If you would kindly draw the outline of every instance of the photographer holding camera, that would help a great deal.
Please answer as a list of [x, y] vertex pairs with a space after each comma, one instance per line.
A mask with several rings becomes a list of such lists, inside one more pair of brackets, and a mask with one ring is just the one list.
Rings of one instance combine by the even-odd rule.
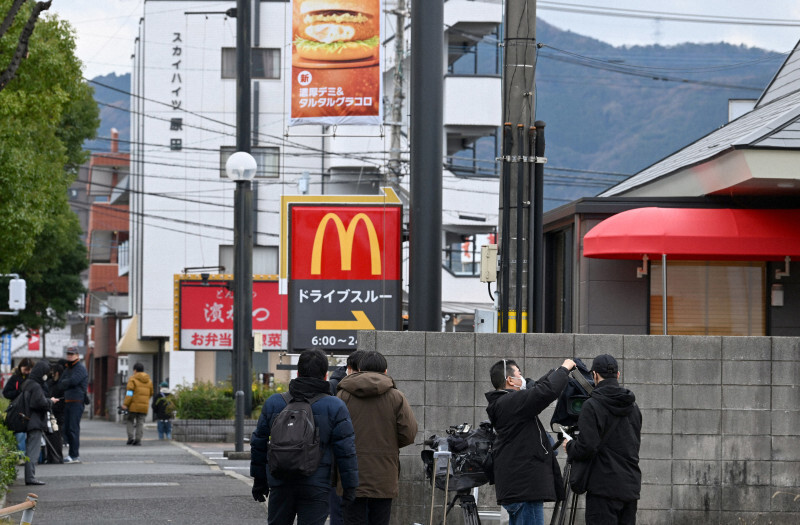
[[534, 382], [523, 377], [515, 361], [503, 359], [490, 368], [490, 377], [495, 390], [485, 393], [488, 403], [487, 412], [497, 435], [493, 448], [493, 467], [497, 501], [509, 512], [509, 525], [544, 525], [543, 502], [563, 499], [563, 480], [547, 433], [538, 416], [549, 404], [556, 400], [567, 384], [569, 371], [575, 367], [575, 362], [567, 358], [561, 366]]
[[570, 462], [592, 462], [588, 476], [585, 517], [587, 524], [609, 524], [632, 525], [636, 522], [637, 503], [640, 496], [641, 474], [638, 463], [641, 438], [642, 416], [631, 391], [618, 385], [619, 369], [616, 359], [607, 353], [594, 358], [591, 370], [596, 387], [583, 405], [578, 420], [579, 433], [576, 438], [564, 445]]

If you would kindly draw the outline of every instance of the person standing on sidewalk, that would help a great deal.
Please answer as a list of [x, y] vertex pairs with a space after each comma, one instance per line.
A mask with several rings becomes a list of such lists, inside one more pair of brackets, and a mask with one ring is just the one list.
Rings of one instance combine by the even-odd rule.
[[578, 436], [564, 445], [570, 462], [592, 462], [587, 485], [585, 517], [587, 524], [608, 524], [635, 525], [641, 486], [641, 472], [639, 466], [639, 455], [641, 440], [642, 415], [636, 403], [634, 393], [618, 384], [619, 367], [615, 358], [607, 353], [594, 358], [591, 370], [595, 387], [590, 396], [583, 404], [578, 420]]
[[22, 396], [29, 413], [26, 431], [26, 455], [29, 459], [25, 464], [25, 485], [44, 485], [45, 483], [35, 478], [35, 466], [40, 455], [43, 433], [47, 427], [47, 412], [50, 408], [52, 402], [44, 395], [44, 384], [51, 366], [47, 359], [41, 359], [34, 366], [30, 373], [29, 377], [23, 384], [18, 395]]
[[355, 433], [356, 455], [359, 468], [359, 483], [355, 493], [356, 498], [351, 504], [343, 506], [344, 524], [349, 525], [388, 525], [390, 521], [392, 502], [399, 494], [400, 448], [413, 444], [418, 428], [417, 421], [405, 396], [396, 386], [393, 379], [387, 373], [387, 362], [384, 356], [376, 351], [367, 351], [358, 360], [358, 371], [343, 378], [338, 385], [338, 397], [344, 401], [350, 413]]
[[[23, 358], [18, 365], [13, 374], [7, 381], [3, 389], [3, 396], [10, 401], [17, 397], [19, 393], [23, 383], [29, 375], [33, 366], [33, 361], [29, 358]], [[16, 432], [15, 437], [17, 441], [18, 451], [25, 452], [26, 448], [26, 437], [25, 432]]]
[[68, 455], [64, 460], [65, 463], [80, 463], [79, 449], [80, 445], [80, 422], [84, 409], [84, 403], [87, 396], [88, 372], [81, 362], [81, 358], [76, 348], [69, 348], [66, 352], [66, 361], [64, 373], [59, 381], [63, 389], [65, 405], [64, 412], [64, 435], [69, 446]]
[[172, 440], [172, 427], [171, 420], [174, 415], [175, 408], [169, 388], [168, 383], [164, 380], [160, 385], [160, 390], [153, 398], [152, 404], [154, 416], [157, 422], [157, 428], [159, 441], [165, 439]]
[[151, 397], [153, 396], [153, 384], [148, 374], [144, 372], [144, 366], [138, 362], [133, 366], [134, 374], [128, 381], [127, 384], [126, 396], [121, 407], [129, 412], [126, 417], [127, 441], [127, 445], [139, 446], [143, 435], [144, 421], [147, 415]]

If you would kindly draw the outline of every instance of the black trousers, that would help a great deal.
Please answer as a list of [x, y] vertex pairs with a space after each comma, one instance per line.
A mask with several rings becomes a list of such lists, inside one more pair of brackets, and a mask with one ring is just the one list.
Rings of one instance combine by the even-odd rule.
[[587, 525], [635, 525], [638, 500], [626, 501], [617, 500], [586, 493], [586, 507], [585, 520]]
[[392, 500], [391, 498], [356, 498], [352, 503], [343, 505], [343, 516], [345, 525], [388, 525], [390, 520]]
[[298, 525], [324, 525], [329, 513], [329, 487], [319, 487], [300, 484], [285, 484], [271, 489], [268, 502], [268, 525], [292, 525], [296, 516]]

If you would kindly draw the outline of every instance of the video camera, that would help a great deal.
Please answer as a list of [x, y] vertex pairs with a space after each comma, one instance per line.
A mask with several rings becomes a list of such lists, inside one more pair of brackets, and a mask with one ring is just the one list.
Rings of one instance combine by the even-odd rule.
[[589, 397], [594, 385], [590, 371], [580, 359], [575, 358], [576, 367], [570, 374], [568, 382], [558, 399], [550, 422], [551, 430], [558, 433], [558, 439], [554, 448], [558, 448], [564, 439], [561, 430], [556, 425], [563, 427], [570, 435], [574, 436], [578, 434], [577, 425], [578, 419], [584, 403]]
[[[480, 424], [478, 429], [473, 429], [467, 422], [460, 425], [450, 426], [446, 432], [448, 436], [440, 437], [432, 434], [423, 444], [432, 450], [422, 450], [421, 456], [425, 469], [426, 478], [435, 482], [437, 488], [450, 491], [460, 492], [489, 483], [492, 474], [486, 471], [490, 468], [491, 452], [495, 435], [493, 428], [487, 420]], [[433, 451], [450, 452], [449, 474], [447, 459], [440, 457], [435, 459]]]
[[129, 410], [120, 406], [118, 406], [117, 409], [117, 414], [120, 415], [127, 416], [129, 412]]

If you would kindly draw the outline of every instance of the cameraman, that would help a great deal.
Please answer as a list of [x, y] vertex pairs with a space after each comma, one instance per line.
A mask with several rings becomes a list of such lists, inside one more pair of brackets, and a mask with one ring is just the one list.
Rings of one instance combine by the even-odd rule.
[[509, 512], [509, 525], [544, 525], [543, 502], [563, 499], [563, 481], [549, 438], [538, 416], [546, 407], [556, 400], [567, 384], [569, 371], [576, 366], [572, 359], [566, 359], [562, 365], [535, 382], [524, 378], [514, 360], [500, 360], [490, 368], [490, 377], [495, 390], [485, 393], [488, 403], [487, 412], [497, 434], [493, 450], [493, 465], [497, 502]]
[[[569, 461], [593, 461], [589, 474], [586, 498], [586, 523], [590, 525], [597, 524], [609, 524], [632, 525], [636, 522], [637, 503], [640, 495], [641, 473], [638, 465], [642, 422], [641, 412], [635, 403], [635, 396], [631, 391], [618, 385], [619, 371], [617, 361], [611, 355], [603, 354], [594, 359], [591, 370], [596, 387], [583, 405], [578, 420], [579, 433], [576, 438], [565, 445]], [[607, 431], [612, 433], [605, 440], [605, 446], [600, 446]]]

